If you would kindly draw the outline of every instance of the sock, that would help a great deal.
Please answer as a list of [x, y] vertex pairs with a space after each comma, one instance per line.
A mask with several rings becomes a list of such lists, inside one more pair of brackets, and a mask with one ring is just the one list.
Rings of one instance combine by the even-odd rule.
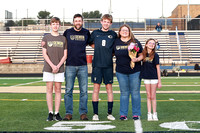
[[112, 102], [108, 102], [108, 114], [112, 114], [113, 102], [112, 100]]
[[49, 111], [49, 113], [53, 114], [53, 111]]
[[98, 115], [98, 103], [100, 102], [96, 101], [92, 101], [93, 107], [93, 113]]
[[55, 112], [55, 116], [56, 115], [60, 112]]

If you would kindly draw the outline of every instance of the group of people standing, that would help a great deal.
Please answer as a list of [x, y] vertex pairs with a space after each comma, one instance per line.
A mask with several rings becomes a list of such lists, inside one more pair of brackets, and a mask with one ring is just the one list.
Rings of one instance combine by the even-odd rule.
[[[109, 29], [112, 24], [113, 17], [106, 13], [101, 19], [101, 28], [90, 33], [87, 29], [83, 28], [83, 17], [79, 14], [75, 14], [73, 18], [73, 27], [65, 31], [63, 35], [59, 35], [58, 30], [60, 23], [60, 19], [56, 17], [52, 18], [50, 23], [52, 31], [51, 34], [44, 36], [42, 43], [43, 55], [45, 60], [43, 72], [43, 81], [46, 81], [47, 91], [46, 97], [49, 112], [47, 121], [57, 120], [55, 121], [66, 120], [72, 120], [73, 116], [73, 90], [76, 76], [78, 80], [80, 93], [79, 108], [80, 120], [89, 120], [87, 115], [88, 111], [87, 105], [88, 99], [88, 72], [86, 56], [86, 46], [89, 45], [94, 49], [94, 54], [92, 64], [92, 71], [91, 80], [94, 84], [92, 97], [93, 113], [92, 120], [99, 120], [98, 110], [100, 86], [102, 82], [105, 84], [107, 93], [108, 104], [107, 117], [108, 120], [115, 120], [115, 118], [112, 114], [113, 108], [113, 91], [112, 87], [113, 79], [113, 55], [116, 55], [116, 75], [119, 83], [120, 93], [120, 120], [127, 120], [129, 103], [129, 97], [131, 94], [132, 112], [132, 118], [136, 120], [140, 119], [141, 113], [141, 103], [140, 90], [141, 80], [143, 77], [147, 93], [147, 105], [148, 111], [147, 115], [149, 121], [154, 120], [158, 120], [156, 109], [156, 89], [161, 87], [160, 69], [159, 62], [159, 57], [155, 50], [156, 43], [154, 39], [147, 40], [144, 50], [141, 44], [134, 36], [129, 26], [125, 24], [119, 28], [118, 34], [115, 32]], [[61, 83], [65, 81], [66, 83], [64, 99], [66, 113], [63, 120], [60, 115], [59, 112], [61, 97]], [[132, 43], [136, 44], [139, 48], [139, 50], [134, 58], [130, 58], [129, 55], [128, 46]], [[55, 87], [55, 113], [53, 113], [53, 82]], [[135, 64], [134, 68], [130, 67], [130, 62], [134, 62]], [[153, 115], [151, 112], [151, 105], [153, 109]], [[66, 66], [64, 71], [64, 62]]]

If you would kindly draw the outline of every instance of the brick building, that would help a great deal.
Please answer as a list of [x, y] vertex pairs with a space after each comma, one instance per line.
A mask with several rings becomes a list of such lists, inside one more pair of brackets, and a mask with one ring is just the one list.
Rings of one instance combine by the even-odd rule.
[[[178, 19], [173, 19], [172, 22], [173, 24], [172, 29], [175, 29], [176, 25], [177, 26], [179, 30], [185, 30], [187, 25], [185, 24], [187, 24], [187, 20], [184, 18], [187, 18], [188, 14], [188, 6], [187, 4], [185, 5], [179, 5], [172, 11], [172, 15], [168, 18], [180, 18]], [[195, 18], [200, 15], [200, 5], [198, 4], [190, 4], [189, 7], [190, 16], [191, 20], [193, 18]]]

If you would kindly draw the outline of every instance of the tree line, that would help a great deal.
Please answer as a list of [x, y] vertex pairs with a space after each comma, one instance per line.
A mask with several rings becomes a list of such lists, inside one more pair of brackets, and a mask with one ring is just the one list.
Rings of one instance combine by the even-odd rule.
[[[5, 23], [5, 27], [14, 26], [23, 26], [21, 25], [26, 26], [31, 24], [35, 25], [36, 24], [40, 24], [40, 21], [37, 21], [32, 18], [22, 18], [22, 20], [17, 21], [9, 20]], [[82, 14], [83, 18], [101, 18], [102, 14], [102, 12], [101, 14], [98, 10], [94, 10], [96, 11], [84, 12]], [[51, 19], [53, 16], [50, 12], [45, 10], [46, 11], [42, 11], [38, 12], [37, 18], [39, 19]], [[45, 20], [44, 24], [45, 22], [45, 24], [49, 24], [49, 21], [47, 20]]]

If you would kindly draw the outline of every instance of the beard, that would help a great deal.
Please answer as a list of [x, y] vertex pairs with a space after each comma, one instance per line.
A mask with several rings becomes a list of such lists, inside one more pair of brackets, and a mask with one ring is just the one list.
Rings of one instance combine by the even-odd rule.
[[81, 25], [77, 24], [79, 25], [74, 25], [74, 28], [77, 30], [81, 30], [82, 29], [82, 25]]

